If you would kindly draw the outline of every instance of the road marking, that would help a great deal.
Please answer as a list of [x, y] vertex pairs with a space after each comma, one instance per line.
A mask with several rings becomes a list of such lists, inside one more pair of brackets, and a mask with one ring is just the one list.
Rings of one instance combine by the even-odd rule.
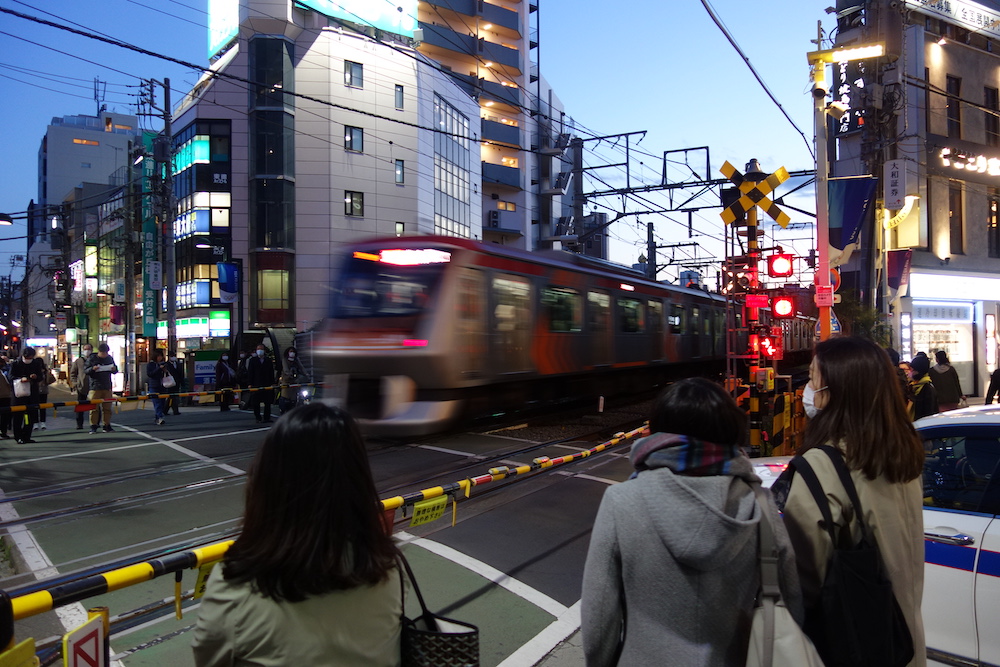
[[476, 455], [472, 453], [449, 449], [435, 446], [425, 445], [419, 445], [418, 448], [433, 451], [465, 457], [475, 457]]
[[559, 474], [578, 479], [588, 480], [603, 483], [609, 485], [614, 485], [620, 482], [617, 480], [584, 474], [577, 474], [567, 471], [561, 471]]
[[413, 544], [453, 562], [487, 579], [558, 618], [566, 612], [567, 608], [560, 603], [541, 592], [527, 585], [499, 570], [481, 561], [448, 546], [423, 538], [419, 538], [404, 531], [395, 534], [403, 543]]
[[497, 667], [521, 667], [525, 665], [535, 665], [546, 656], [557, 646], [580, 628], [580, 601], [578, 601], [538, 634], [501, 662]]
[[122, 428], [150, 439], [151, 440], [200, 461], [211, 464], [221, 469], [234, 474], [244, 474], [243, 470], [231, 465], [217, 462], [214, 458], [203, 455], [170, 441], [159, 438], [138, 429], [123, 425]]

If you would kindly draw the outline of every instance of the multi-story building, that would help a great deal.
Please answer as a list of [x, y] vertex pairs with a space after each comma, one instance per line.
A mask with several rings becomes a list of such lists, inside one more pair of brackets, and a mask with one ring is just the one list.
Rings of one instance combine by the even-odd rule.
[[[232, 346], [229, 332], [236, 327], [238, 304], [226, 305], [217, 283], [216, 261], [241, 260], [245, 269], [245, 328], [313, 328], [327, 313], [337, 247], [363, 237], [411, 234], [445, 234], [534, 248], [546, 246], [564, 215], [563, 193], [571, 186], [564, 154], [569, 130], [556, 98], [532, 68], [534, 6], [518, 0], [406, 2], [349, 11], [327, 0], [243, 0], [230, 4], [232, 13], [212, 15], [212, 69], [188, 94], [173, 115], [177, 332], [179, 349]], [[230, 313], [230, 324], [208, 330], [213, 313]], [[180, 324], [195, 321], [206, 325], [197, 329]]]
[[835, 66], [835, 97], [849, 103], [850, 112], [838, 122], [838, 159], [831, 165], [834, 176], [872, 174], [881, 177], [883, 208], [878, 211], [874, 226], [861, 235], [866, 246], [885, 251], [887, 271], [881, 287], [865, 263], [855, 264], [860, 289], [880, 295], [880, 303], [892, 306], [892, 321], [901, 353], [908, 358], [919, 351], [945, 350], [960, 375], [965, 393], [981, 396], [997, 363], [997, 317], [1000, 312], [1000, 73], [1000, 2], [953, 0], [941, 3], [922, 0], [840, 0], [837, 4], [837, 46], [881, 42], [887, 46], [886, 58]]

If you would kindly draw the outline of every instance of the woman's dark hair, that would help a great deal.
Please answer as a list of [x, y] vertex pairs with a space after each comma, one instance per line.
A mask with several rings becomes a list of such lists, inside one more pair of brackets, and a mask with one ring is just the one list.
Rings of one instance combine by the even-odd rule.
[[[801, 452], [820, 445], [843, 443], [848, 464], [851, 468], [861, 470], [869, 480], [883, 475], [891, 483], [909, 482], [922, 473], [925, 456], [924, 449], [907, 414], [901, 387], [887, 354], [873, 342], [859, 337], [838, 337], [816, 344], [814, 355], [823, 383], [828, 389], [828, 404], [809, 422]], [[915, 357], [913, 364], [915, 369], [918, 363]]]
[[950, 362], [946, 352], [943, 350], [938, 350], [935, 354], [935, 358], [938, 364], [950, 364]]
[[372, 476], [364, 441], [353, 419], [346, 411], [315, 402], [291, 410], [270, 430], [249, 471], [242, 532], [225, 556], [224, 579], [253, 585], [258, 593], [275, 600], [300, 601], [310, 596], [382, 582], [395, 565], [396, 548], [382, 521], [380, 503]]
[[916, 355], [910, 363], [910, 365], [915, 374], [914, 379], [918, 380], [927, 374], [930, 368], [930, 364], [929, 359], [925, 356]]
[[742, 444], [746, 435], [747, 415], [721, 386], [704, 378], [690, 378], [670, 384], [656, 399], [650, 419], [649, 426], [651, 432], [662, 432], [688, 436], [721, 445]]
[[288, 353], [291, 352], [295, 352], [297, 356], [298, 353], [297, 348], [293, 346], [290, 346], [286, 348], [284, 352], [284, 356], [287, 357]]

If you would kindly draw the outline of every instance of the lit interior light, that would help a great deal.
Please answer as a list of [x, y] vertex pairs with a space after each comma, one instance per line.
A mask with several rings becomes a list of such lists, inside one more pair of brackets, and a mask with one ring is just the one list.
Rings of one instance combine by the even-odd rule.
[[493, 28], [493, 24], [492, 23], [488, 23], [482, 26], [482, 28], [486, 30], [492, 29]]
[[945, 37], [943, 35], [937, 42], [938, 46], [942, 46], [946, 45], [947, 41]]
[[625, 291], [635, 292], [635, 287], [631, 285], [623, 283], [619, 285], [619, 288]]

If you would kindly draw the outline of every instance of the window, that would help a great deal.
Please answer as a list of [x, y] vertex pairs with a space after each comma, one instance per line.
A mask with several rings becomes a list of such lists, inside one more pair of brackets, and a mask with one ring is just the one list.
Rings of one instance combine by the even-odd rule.
[[360, 217], [364, 215], [364, 194], [360, 192], [349, 191], [345, 191], [345, 215]]
[[401, 222], [395, 222], [395, 235], [398, 237], [404, 235], [405, 229], [405, 223]]
[[344, 69], [345, 85], [357, 88], [363, 88], [363, 65], [360, 63], [349, 61], [344, 61]]
[[997, 467], [1000, 450], [996, 437], [978, 436], [966, 437], [959, 436], [929, 439], [924, 441], [926, 459], [924, 469], [924, 504], [931, 507], [976, 512], [994, 513], [998, 509], [985, 493]]
[[502, 201], [502, 200], [497, 202], [497, 209], [507, 211], [516, 211], [516, 205], [514, 202]]
[[100, 142], [92, 140], [74, 138], [72, 143], [76, 144], [92, 146], [96, 146], [100, 145]]
[[1000, 146], [1000, 116], [1000, 91], [996, 88], [984, 87], [984, 106], [986, 107], [985, 116], [985, 127], [986, 143], [991, 146]]
[[994, 258], [1000, 257], [1000, 189], [992, 188], [989, 191], [987, 216], [988, 232], [988, 256]]
[[951, 181], [949, 189], [949, 226], [950, 248], [951, 254], [963, 254], [964, 250], [963, 222], [964, 224], [962, 192], [961, 183], [957, 181]]
[[541, 298], [542, 310], [549, 322], [549, 330], [553, 332], [577, 332], [582, 330], [582, 298], [575, 290], [559, 287], [550, 287], [543, 289]]
[[642, 333], [645, 328], [644, 316], [645, 312], [644, 305], [640, 300], [632, 298], [620, 297], [617, 301], [619, 317], [619, 331], [625, 333]]
[[679, 334], [683, 333], [684, 325], [684, 306], [680, 304], [671, 304], [670, 316], [668, 317], [669, 331], [672, 334]]
[[345, 150], [357, 152], [363, 152], [364, 149], [363, 144], [363, 129], [358, 127], [349, 126], [345, 126]]
[[946, 108], [948, 136], [952, 138], [961, 138], [961, 109], [960, 105], [961, 85], [961, 78], [948, 75], [946, 78]]
[[397, 84], [395, 87], [395, 108], [401, 111], [404, 107], [404, 86]]
[[395, 183], [399, 184], [403, 184], [405, 179], [404, 164], [404, 160], [395, 160]]

